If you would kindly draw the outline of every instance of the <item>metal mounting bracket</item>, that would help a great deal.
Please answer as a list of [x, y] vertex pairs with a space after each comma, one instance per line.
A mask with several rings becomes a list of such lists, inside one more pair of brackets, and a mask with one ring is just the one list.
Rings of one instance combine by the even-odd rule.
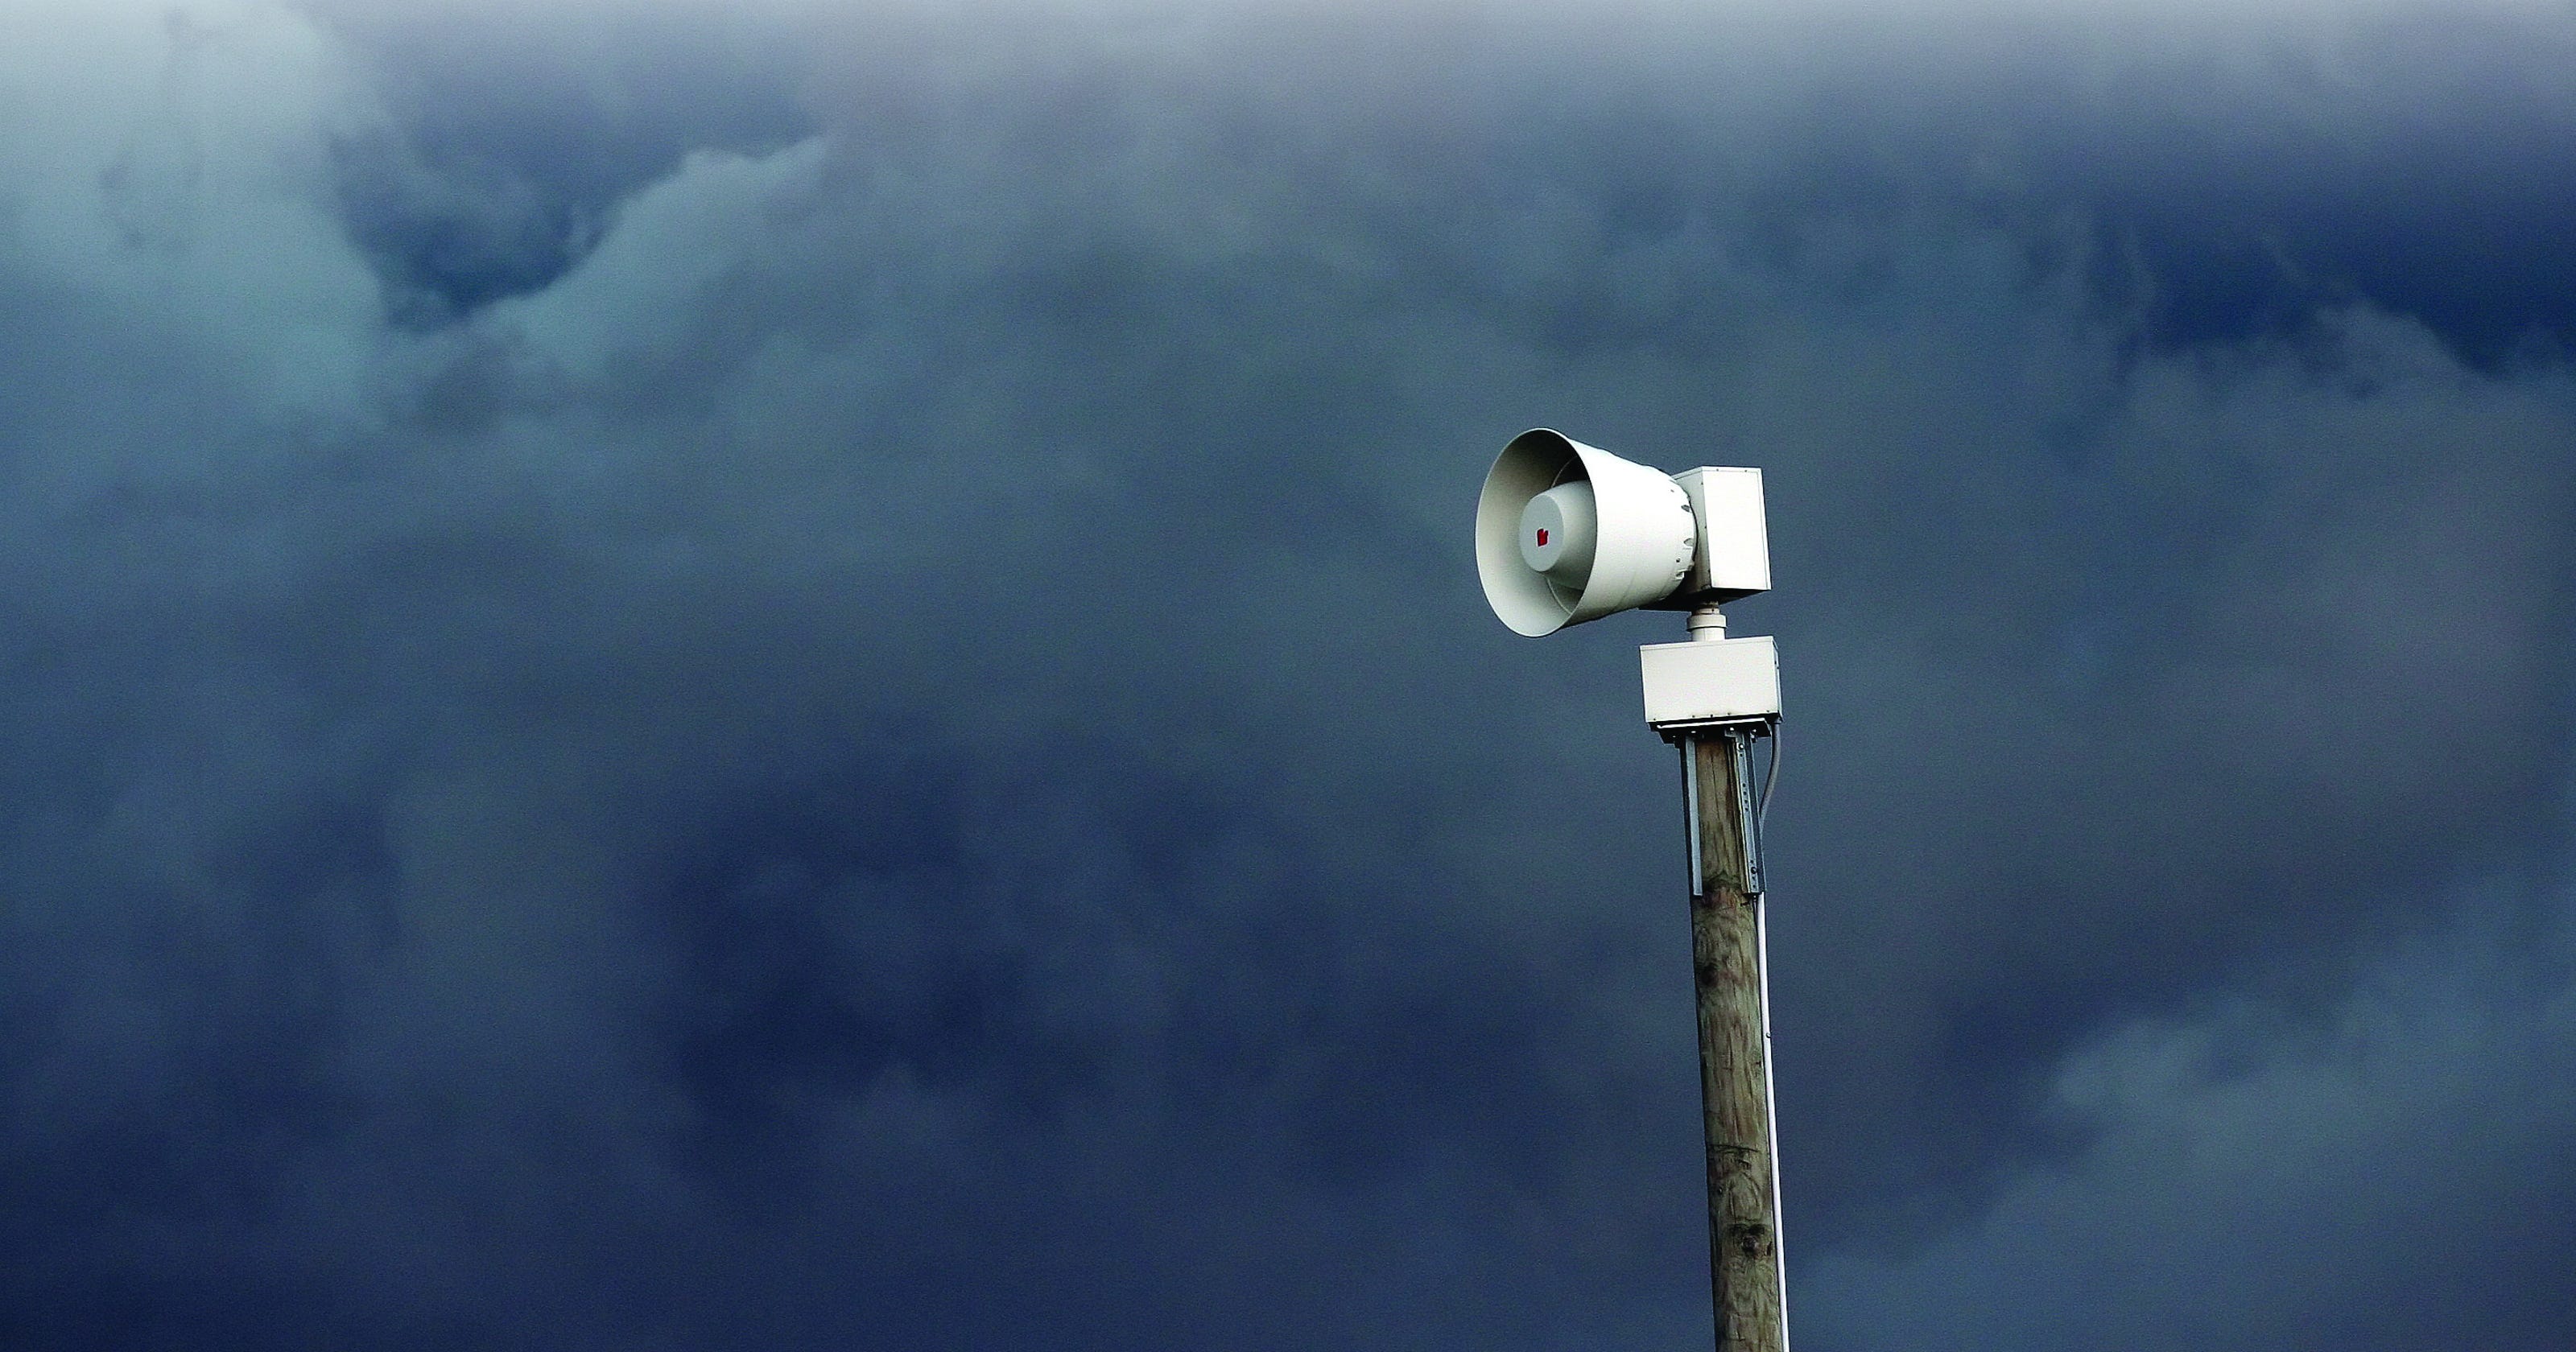
[[1694, 748], [1701, 737], [1713, 735], [1726, 738], [1733, 766], [1743, 851], [1742, 870], [1748, 896], [1758, 898], [1764, 891], [1762, 872], [1761, 814], [1754, 794], [1752, 776], [1752, 744], [1755, 739], [1771, 736], [1776, 717], [1656, 725], [1656, 732], [1681, 750], [1685, 776], [1687, 824], [1686, 837], [1689, 843], [1691, 896], [1702, 896], [1705, 874], [1700, 820], [1702, 787]]

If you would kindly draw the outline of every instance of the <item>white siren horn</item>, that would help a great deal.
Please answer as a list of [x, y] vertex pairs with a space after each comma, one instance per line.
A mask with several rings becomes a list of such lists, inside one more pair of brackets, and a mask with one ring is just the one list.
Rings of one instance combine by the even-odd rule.
[[1698, 520], [1686, 491], [1671, 476], [1543, 428], [1525, 432], [1513, 439], [1496, 459], [1483, 485], [1475, 525], [1478, 570], [1493, 612], [1513, 631], [1531, 637], [1664, 599], [1681, 588], [1697, 556]]

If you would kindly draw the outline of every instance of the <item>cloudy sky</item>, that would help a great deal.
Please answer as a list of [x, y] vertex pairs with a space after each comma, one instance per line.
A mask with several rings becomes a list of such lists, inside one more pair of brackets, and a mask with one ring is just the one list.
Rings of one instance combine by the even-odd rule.
[[1519, 640], [1485, 611], [1466, 534], [1479, 476], [1512, 433], [1545, 424], [1652, 464], [1764, 467], [1779, 589], [1731, 613], [1782, 644], [1789, 721], [1769, 869], [1791, 1324], [1800, 1349], [2550, 1349], [2576, 1345], [2576, 184], [2576, 15], [2560, 5], [2111, 5], [1286, 3], [5, 0], [0, 56], [0, 1336], [26, 1349], [1692, 1349], [1710, 1338], [1677, 766], [1639, 721], [1633, 645], [1680, 637], [1668, 614]]

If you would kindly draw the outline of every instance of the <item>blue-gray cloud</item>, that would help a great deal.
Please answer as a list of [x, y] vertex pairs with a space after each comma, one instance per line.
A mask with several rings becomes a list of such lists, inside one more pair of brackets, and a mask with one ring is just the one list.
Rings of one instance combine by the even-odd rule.
[[407, 328], [444, 323], [498, 299], [540, 290], [578, 262], [612, 226], [616, 206], [634, 191], [670, 173], [689, 150], [763, 151], [787, 144], [812, 130], [796, 97], [797, 72], [784, 53], [715, 14], [627, 9], [465, 16], [376, 4], [322, 3], [304, 7], [341, 40], [386, 116], [334, 138], [331, 159], [336, 196], [351, 239], [384, 282], [390, 318]]
[[[2565, 1208], [2504, 1200], [2569, 1107], [2532, 1078], [2565, 1057], [2564, 817], [2570, 376], [2542, 345], [2511, 360], [2418, 269], [2348, 269], [2309, 291], [2219, 281], [2241, 237], [2325, 275], [2266, 215], [2275, 165], [2324, 173], [2303, 139], [2238, 157], [2136, 132], [2189, 118], [2196, 94], [2065, 26], [2017, 48], [1970, 21], [1844, 45], [1823, 29], [1647, 13], [1644, 41], [1423, 11], [1346, 34], [1284, 13], [566, 15], [242, 5], [172, 23], [112, 8], [17, 66], [29, 106], [113, 108], [100, 128], [57, 118], [6, 166], [16, 230], [0, 255], [8, 701], [8, 1255], [0, 1323], [29, 1346], [1677, 1345], [1706, 1338], [1670, 766], [1634, 713], [1632, 623], [1522, 645], [1482, 614], [1461, 534], [1475, 475], [1510, 432], [1544, 422], [1656, 462], [1765, 465], [1783, 588], [1737, 618], [1781, 633], [1793, 681], [1775, 938], [1792, 1255], [1808, 1346], [2152, 1341], [2222, 1262], [2263, 1345], [2297, 1346], [2407, 1250], [2350, 1153], [2423, 1149], [2395, 1109], [2457, 1090], [2512, 1120], [2442, 1138], [2463, 1206], [2439, 1233], [2515, 1283], [2511, 1300], [2429, 1289], [2346, 1341], [2397, 1347], [2438, 1318], [2534, 1347], [2567, 1332], [2544, 1266]], [[2139, 28], [2218, 72], [2243, 121], [2406, 143], [2410, 90], [2456, 127], [2564, 141], [2545, 99], [2412, 84], [2360, 19], [2246, 68], [2235, 27]], [[2320, 1216], [2303, 1259], [2168, 1207], [2116, 1226], [2164, 1176], [2252, 1229]], [[2513, 244], [2520, 217], [2479, 238], [2548, 335], [2550, 257]], [[2535, 1031], [2420, 1043], [2349, 1055], [2319, 1029], [2483, 1028], [2522, 1013]], [[2354, 192], [2327, 240], [2415, 230]], [[2512, 982], [2478, 980], [2482, 933], [2526, 936]], [[2506, 195], [2520, 164], [2437, 157], [2475, 191]], [[2515, 69], [2562, 33], [2459, 39]], [[2046, 1285], [1981, 1275], [2043, 1255]]]

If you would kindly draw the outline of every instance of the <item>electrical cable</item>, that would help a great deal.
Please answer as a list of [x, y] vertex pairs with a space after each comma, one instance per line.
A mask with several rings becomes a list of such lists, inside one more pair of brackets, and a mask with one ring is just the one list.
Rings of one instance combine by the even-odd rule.
[[1781, 745], [1778, 725], [1775, 721], [1769, 728], [1772, 750], [1756, 812], [1755, 830], [1760, 832], [1766, 823], [1779, 768], [1780, 749]]

